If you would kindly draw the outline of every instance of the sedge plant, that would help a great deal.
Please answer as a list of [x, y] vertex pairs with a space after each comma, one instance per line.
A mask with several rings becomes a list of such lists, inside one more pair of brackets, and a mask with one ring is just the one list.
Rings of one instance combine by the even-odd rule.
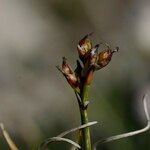
[[[63, 58], [62, 67], [57, 66], [57, 67], [61, 72], [67, 80], [71, 87], [73, 88], [78, 101], [80, 113], [81, 121], [81, 125], [86, 124], [89, 122], [88, 115], [89, 95], [89, 89], [91, 85], [93, 77], [94, 72], [101, 69], [107, 65], [108, 65], [111, 60], [112, 55], [113, 57], [114, 52], [117, 52], [119, 48], [117, 46], [116, 49], [112, 50], [108, 44], [105, 44], [107, 48], [99, 52], [98, 53], [99, 44], [98, 44], [94, 46], [93, 45], [89, 37], [92, 34], [87, 34], [89, 35], [84, 36], [79, 42], [77, 46], [78, 56], [79, 54], [79, 60], [77, 60], [77, 66], [75, 70], [74, 71], [68, 63], [66, 58], [64, 56]], [[91, 150], [91, 144], [90, 129], [91, 128], [87, 127], [83, 129], [82, 129], [80, 134], [79, 141], [80, 144], [83, 150]]]
[[[90, 38], [91, 34], [91, 33], [83, 37], [79, 42], [77, 46], [77, 48], [79, 59], [77, 59], [77, 64], [75, 69], [73, 70], [65, 57], [63, 57], [62, 64], [62, 66], [57, 66], [57, 68], [63, 75], [73, 90], [75, 94], [77, 99], [80, 112], [81, 124], [81, 125], [70, 130], [68, 130], [54, 137], [46, 139], [40, 144], [39, 149], [45, 150], [47, 149], [47, 145], [54, 142], [62, 142], [60, 141], [66, 142], [72, 145], [73, 145], [74, 149], [91, 150], [96, 150], [98, 144], [100, 144], [110, 142], [135, 135], [142, 133], [150, 129], [150, 117], [148, 111], [146, 100], [146, 96], [143, 97], [143, 104], [146, 117], [147, 121], [147, 125], [143, 128], [138, 130], [113, 136], [103, 139], [101, 139], [93, 144], [91, 141], [90, 128], [93, 125], [97, 123], [97, 121], [89, 122], [88, 114], [89, 98], [89, 91], [92, 81], [94, 73], [108, 65], [111, 60], [112, 57], [115, 52], [118, 52], [119, 48], [117, 46], [115, 49], [111, 49], [109, 45], [105, 43], [105, 44], [101, 43], [94, 46], [93, 45]], [[0, 126], [3, 134], [11, 150], [18, 150], [17, 146], [15, 144], [5, 129], [3, 124], [1, 122]], [[79, 137], [78, 141], [76, 142], [64, 137], [68, 134], [75, 132], [76, 131], [78, 131]], [[101, 49], [103, 50], [98, 51], [100, 44], [102, 44], [107, 48]]]

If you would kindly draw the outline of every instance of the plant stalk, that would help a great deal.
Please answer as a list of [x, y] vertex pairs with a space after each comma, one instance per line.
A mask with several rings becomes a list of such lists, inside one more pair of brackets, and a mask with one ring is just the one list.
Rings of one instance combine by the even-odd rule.
[[[91, 128], [87, 127], [81, 130], [81, 139], [80, 139], [82, 150], [91, 150], [91, 140], [90, 133], [90, 129]], [[86, 104], [88, 101], [88, 96], [89, 88], [90, 86], [86, 84], [83, 86], [83, 87], [81, 95], [81, 99], [83, 104]], [[81, 123], [84, 124], [88, 123], [88, 116], [87, 109], [88, 107], [81, 108], [80, 106]]]

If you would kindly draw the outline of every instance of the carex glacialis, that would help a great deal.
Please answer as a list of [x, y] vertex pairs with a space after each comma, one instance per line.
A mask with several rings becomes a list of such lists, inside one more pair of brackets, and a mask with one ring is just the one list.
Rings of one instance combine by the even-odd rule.
[[[64, 57], [63, 56], [62, 66], [57, 66], [58, 70], [62, 73], [70, 85], [75, 91], [79, 93], [83, 83], [89, 85], [90, 85], [93, 77], [93, 73], [98, 70], [99, 70], [108, 65], [111, 60], [112, 57], [115, 52], [118, 52], [119, 48], [119, 47], [114, 48], [116, 49], [111, 49], [109, 45], [106, 43], [103, 44], [104, 43], [96, 44], [94, 47], [90, 38], [92, 34], [93, 33], [90, 33], [83, 37], [78, 43], [77, 47], [77, 51], [79, 56], [79, 60], [77, 60], [77, 66], [75, 70], [73, 70], [67, 61], [68, 60]], [[102, 44], [106, 47], [99, 51], [98, 51], [100, 44]]]

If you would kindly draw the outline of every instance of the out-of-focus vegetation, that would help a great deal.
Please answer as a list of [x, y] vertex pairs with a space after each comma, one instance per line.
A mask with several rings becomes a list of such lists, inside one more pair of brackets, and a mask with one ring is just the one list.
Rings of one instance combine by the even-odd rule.
[[[61, 57], [65, 55], [73, 65], [75, 62], [77, 55], [76, 47], [79, 40], [86, 34], [94, 31], [93, 39], [96, 43], [101, 42], [106, 42], [113, 46], [119, 45], [120, 50], [108, 66], [96, 73], [90, 93], [91, 101], [89, 111], [91, 121], [95, 120], [99, 121], [99, 125], [91, 126], [93, 142], [100, 138], [141, 128], [146, 124], [143, 114], [143, 109], [141, 100], [143, 92], [150, 94], [150, 28], [150, 2], [137, 0], [95, 0], [91, 1], [81, 0], [14, 0], [0, 0], [0, 99], [0, 121], [4, 123], [7, 129], [20, 149], [35, 149], [42, 140], [48, 137], [54, 136], [63, 131], [79, 125], [80, 121], [77, 103], [74, 94], [63, 78], [54, 67], [61, 62]], [[133, 150], [150, 149], [150, 133], [145, 133], [140, 135], [112, 143], [101, 145], [100, 149], [107, 150]], [[70, 145], [63, 144], [51, 145], [51, 149], [68, 149]], [[0, 133], [0, 149], [8, 149], [3, 137]]]

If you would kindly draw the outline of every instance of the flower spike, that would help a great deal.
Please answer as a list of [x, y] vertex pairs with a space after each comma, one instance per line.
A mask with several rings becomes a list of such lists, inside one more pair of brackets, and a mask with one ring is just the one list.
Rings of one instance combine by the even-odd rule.
[[90, 39], [89, 40], [89, 35], [90, 37], [92, 33], [89, 33], [91, 34], [87, 34], [86, 36], [83, 36], [85, 37], [81, 39], [78, 44], [77, 48], [80, 59], [83, 61], [85, 55], [90, 51], [92, 47], [92, 43]]
[[67, 58], [63, 57], [62, 59], [63, 59], [62, 65], [62, 69], [63, 73], [67, 75], [68, 74], [72, 74], [73, 72], [70, 66], [69, 65], [68, 63], [67, 65]]
[[62, 73], [72, 88], [76, 90], [78, 93], [79, 91], [79, 83], [77, 78], [75, 74], [70, 66], [67, 62], [67, 60], [64, 56], [63, 58], [62, 67], [61, 69], [59, 66], [56, 66], [58, 70]]
[[104, 67], [109, 64], [109, 63], [111, 60], [113, 53], [118, 52], [119, 48], [120, 47], [115, 47], [117, 48], [113, 50], [109, 48], [111, 47], [108, 45], [107, 44], [107, 49], [104, 50], [99, 53], [98, 56], [96, 67], [96, 70], [98, 70]]

